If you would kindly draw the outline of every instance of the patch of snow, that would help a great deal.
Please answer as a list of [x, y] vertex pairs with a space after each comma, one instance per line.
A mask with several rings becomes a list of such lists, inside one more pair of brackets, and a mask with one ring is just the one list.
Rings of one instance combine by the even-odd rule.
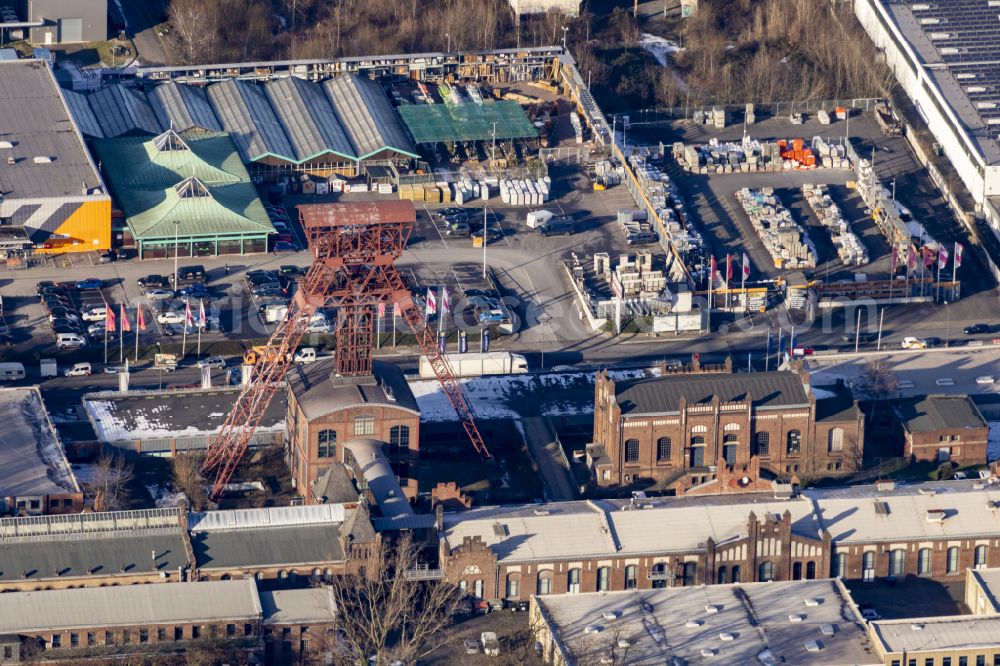
[[209, 414], [210, 419], [211, 418], [216, 418], [224, 416], [225, 415], [221, 412], [214, 412]]
[[169, 486], [152, 484], [144, 486], [154, 501], [157, 508], [169, 508], [179, 506], [182, 500], [186, 500], [186, 495], [182, 492], [171, 492]]
[[[588, 372], [554, 373], [488, 376], [459, 379], [464, 393], [478, 419], [517, 419], [522, 415], [535, 413], [547, 416], [567, 416], [586, 415], [593, 412], [593, 397], [594, 373]], [[408, 382], [420, 409], [422, 422], [454, 421], [457, 417], [452, 405], [436, 380], [418, 380]], [[638, 378], [644, 376], [657, 376], [658, 370], [611, 370], [608, 375], [614, 379]]]
[[[153, 404], [141, 406], [129, 406], [127, 417], [119, 415], [120, 403], [113, 400], [87, 400], [84, 405], [95, 426], [99, 441], [106, 442], [141, 439], [166, 439], [214, 435], [222, 430], [225, 414], [217, 412], [209, 414], [209, 417], [219, 419], [216, 425], [206, 424], [202, 428], [191, 425], [184, 428], [178, 428], [171, 422], [175, 410], [168, 404]], [[262, 424], [257, 428], [257, 432], [281, 432], [285, 429], [283, 420], [275, 424]]]
[[991, 462], [1000, 459], [1000, 421], [991, 421], [987, 424], [989, 425], [987, 456], [987, 460]]
[[668, 66], [668, 55], [683, 50], [677, 43], [667, 39], [647, 33], [643, 33], [639, 41], [640, 47], [647, 51], [663, 66]]
[[839, 397], [836, 393], [832, 391], [820, 388], [815, 387], [811, 387], [811, 391], [818, 401], [819, 400]]

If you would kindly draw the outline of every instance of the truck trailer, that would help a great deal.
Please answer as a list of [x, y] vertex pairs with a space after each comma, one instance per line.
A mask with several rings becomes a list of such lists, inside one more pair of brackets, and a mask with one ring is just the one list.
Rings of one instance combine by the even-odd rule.
[[[486, 353], [451, 354], [446, 355], [447, 360], [454, 374], [459, 377], [469, 377], [495, 375], [523, 374], [529, 371], [527, 362], [524, 356], [507, 352], [488, 352]], [[428, 379], [436, 377], [434, 370], [426, 356], [420, 356], [419, 377]]]

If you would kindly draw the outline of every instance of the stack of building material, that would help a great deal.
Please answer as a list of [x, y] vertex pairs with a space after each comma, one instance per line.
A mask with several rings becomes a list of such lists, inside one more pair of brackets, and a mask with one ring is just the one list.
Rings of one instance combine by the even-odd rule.
[[820, 109], [817, 113], [817, 119], [819, 120], [820, 124], [827, 125], [831, 124], [831, 119], [829, 114], [825, 109]]
[[536, 180], [500, 180], [500, 198], [505, 204], [520, 206], [538, 206], [549, 200], [550, 185], [551, 181], [547, 177]]
[[441, 192], [435, 184], [424, 184], [422, 187], [423, 201], [426, 203], [435, 203], [433, 204], [441, 203]]
[[[667, 283], [667, 279], [662, 270], [653, 270], [653, 253], [647, 250], [637, 252], [634, 261], [631, 256], [626, 254], [620, 255], [619, 262], [614, 269], [614, 281], [621, 285], [623, 298], [628, 299], [640, 298], [645, 299], [657, 299], [663, 294]], [[613, 277], [608, 269], [609, 261], [607, 253], [600, 253], [594, 255], [594, 266], [595, 274], [609, 280]]]
[[803, 195], [823, 226], [830, 230], [831, 240], [837, 248], [838, 255], [844, 264], [858, 266], [868, 264], [869, 258], [866, 249], [856, 234], [854, 234], [837, 205], [830, 197], [827, 186], [822, 184], [812, 185], [806, 184], [802, 189]]
[[583, 141], [583, 129], [580, 117], [575, 110], [570, 112], [570, 118], [571, 124], [574, 130], [577, 144], [581, 144]]
[[778, 140], [781, 158], [785, 160], [783, 167], [785, 170], [796, 169], [808, 169], [815, 168], [816, 164], [816, 158], [811, 148], [805, 147], [803, 139], [793, 139], [790, 144], [784, 140]]
[[595, 175], [608, 186], [618, 185], [622, 182], [623, 174], [623, 169], [610, 161], [604, 160], [595, 163]]
[[818, 155], [820, 160], [819, 165], [825, 168], [830, 168], [847, 169], [851, 168], [850, 161], [846, 154], [846, 149], [844, 145], [828, 143], [821, 137], [814, 137], [812, 144], [812, 149], [814, 154]]
[[680, 166], [690, 172], [702, 174], [722, 174], [765, 171], [772, 172], [795, 169], [811, 169], [820, 166], [827, 168], [849, 168], [844, 147], [828, 143], [817, 137], [812, 141], [812, 147], [806, 146], [802, 139], [782, 140], [775, 142], [760, 142], [747, 138], [740, 142], [719, 142], [716, 138], [703, 145], [689, 145], [679, 142], [673, 144], [671, 154]]
[[448, 182], [440, 181], [435, 184], [440, 193], [440, 203], [450, 203], [452, 199], [451, 188]]
[[712, 121], [715, 128], [720, 129], [726, 128], [727, 114], [724, 107], [717, 106], [712, 108]]
[[816, 267], [816, 253], [804, 229], [794, 221], [790, 212], [775, 195], [772, 188], [755, 189], [743, 188], [734, 195], [748, 216], [755, 231], [770, 254], [777, 268], [795, 268]]

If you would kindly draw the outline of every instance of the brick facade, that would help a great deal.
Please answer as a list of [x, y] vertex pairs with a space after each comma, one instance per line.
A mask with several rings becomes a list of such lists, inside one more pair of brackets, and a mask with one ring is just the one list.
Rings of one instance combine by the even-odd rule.
[[[665, 485], [678, 484], [686, 488], [702, 484], [715, 478], [709, 467], [724, 459], [731, 471], [748, 469], [752, 458], [757, 458], [760, 467], [786, 477], [835, 475], [854, 471], [859, 468], [863, 448], [864, 420], [859, 409], [847, 409], [831, 418], [817, 420], [817, 400], [808, 390], [802, 405], [785, 409], [761, 409], [749, 388], [741, 400], [724, 402], [715, 394], [709, 402], [693, 403], [681, 396], [676, 413], [623, 415], [615, 383], [604, 371], [596, 379], [593, 441], [606, 456], [591, 464], [593, 481], [602, 488], [653, 481]], [[802, 373], [802, 386], [808, 386], [808, 375]], [[733, 378], [737, 376], [718, 373], [722, 377]]]
[[912, 462], [929, 462], [934, 463], [951, 462], [959, 466], [986, 465], [989, 427], [972, 400], [967, 396], [928, 396], [898, 401], [893, 409], [904, 439], [903, 455]]
[[829, 569], [829, 537], [825, 535], [821, 541], [793, 534], [791, 514], [759, 516], [750, 511], [747, 521], [747, 535], [718, 545], [709, 539], [702, 549], [681, 553], [652, 553], [617, 557], [509, 563], [499, 561], [493, 551], [478, 537], [468, 537], [450, 549], [443, 540], [440, 558], [446, 579], [474, 597], [488, 599], [527, 600], [530, 595], [641, 589], [708, 584], [737, 581], [782, 580], [824, 577]]

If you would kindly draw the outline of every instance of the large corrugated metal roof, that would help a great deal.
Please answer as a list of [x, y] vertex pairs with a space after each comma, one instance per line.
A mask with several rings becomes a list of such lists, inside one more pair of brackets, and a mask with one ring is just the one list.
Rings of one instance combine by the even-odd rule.
[[133, 132], [144, 132], [150, 134], [160, 134], [162, 128], [146, 97], [139, 92], [118, 83], [95, 91], [88, 96], [88, 100], [101, 127], [105, 137], [114, 137]]
[[[273, 233], [274, 229], [253, 185], [246, 183], [237, 183], [219, 187], [205, 188], [206, 196], [183, 196], [183, 182], [162, 191], [137, 191], [131, 200], [132, 204], [142, 211], [128, 217], [127, 222], [135, 237], [144, 239], [171, 238], [175, 236], [216, 236], [255, 233]], [[180, 221], [179, 227], [175, 226], [175, 221]]]
[[211, 85], [206, 91], [214, 109], [225, 130], [230, 132], [245, 162], [249, 162], [268, 156], [272, 156], [295, 162], [295, 152], [261, 86], [241, 80], [228, 80]]
[[305, 589], [275, 590], [260, 591], [259, 593], [265, 624], [287, 624], [305, 625], [336, 621], [336, 606], [330, 587], [314, 587]]
[[49, 494], [76, 493], [80, 491], [53, 426], [49, 421], [37, 388], [0, 389], [0, 420], [4, 425], [4, 435], [0, 439], [0, 457], [4, 462], [0, 469], [0, 497], [35, 497]]
[[82, 134], [95, 138], [103, 138], [104, 134], [99, 122], [92, 109], [85, 94], [67, 89], [63, 89], [62, 92], [68, 107]]
[[169, 81], [156, 87], [148, 93], [149, 102], [161, 125], [165, 128], [171, 128], [178, 131], [186, 130], [195, 127], [215, 131], [222, 131], [222, 125], [216, 117], [204, 88], [202, 88]]
[[[4, 162], [0, 168], [0, 201], [49, 197], [81, 196], [84, 186], [89, 190], [102, 187], [102, 183], [84, 148], [83, 142], [48, 65], [35, 59], [14, 61], [0, 61], [0, 139], [17, 144], [11, 149], [0, 149], [0, 159]], [[51, 163], [34, 163], [36, 155], [53, 158]], [[17, 160], [13, 166], [4, 163], [9, 154]]]
[[689, 404], [709, 403], [714, 395], [722, 402], [736, 402], [751, 398], [757, 408], [783, 408], [808, 406], [809, 402], [801, 376], [791, 372], [759, 372], [744, 374], [713, 373], [672, 375], [616, 381], [616, 398], [623, 414], [632, 416], [645, 414], [673, 413], [678, 412], [682, 398]]
[[216, 530], [191, 533], [191, 541], [198, 568], [239, 568], [251, 566], [272, 566], [319, 565], [332, 562], [340, 562], [346, 559], [340, 541], [340, 522], [327, 524], [301, 525], [286, 527], [260, 527], [241, 530]]
[[169, 583], [23, 592], [17, 592], [0, 595], [0, 634], [12, 634], [56, 631], [77, 628], [135, 626], [212, 622], [221, 620], [264, 619], [254, 579], [190, 583]]
[[316, 84], [294, 77], [286, 77], [269, 82], [265, 87], [266, 94], [296, 152], [295, 160], [303, 162], [316, 158], [326, 153], [333, 153], [347, 159], [354, 159], [354, 150], [330, 103]]
[[189, 514], [189, 530], [193, 532], [248, 529], [264, 527], [273, 527], [344, 522], [346, 508], [341, 504], [324, 504], [322, 505], [311, 505], [213, 511]]
[[351, 74], [327, 80], [323, 86], [351, 140], [357, 159], [364, 159], [386, 149], [416, 157], [413, 146], [383, 90], [377, 82]]

